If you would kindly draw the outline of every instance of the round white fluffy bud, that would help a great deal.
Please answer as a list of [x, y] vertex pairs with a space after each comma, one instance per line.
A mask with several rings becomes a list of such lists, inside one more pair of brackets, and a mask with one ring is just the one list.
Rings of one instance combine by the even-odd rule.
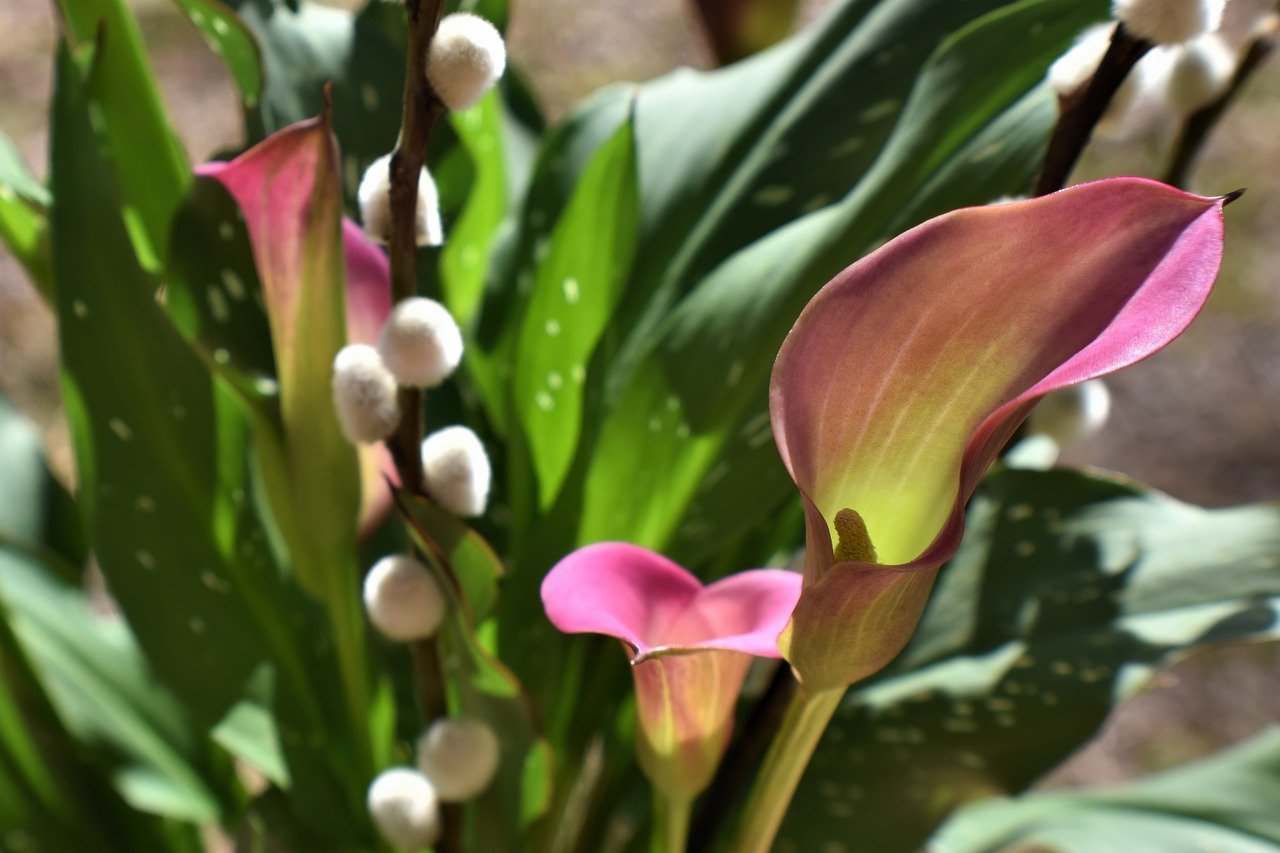
[[399, 384], [412, 387], [434, 387], [444, 381], [457, 367], [463, 354], [463, 339], [457, 323], [442, 304], [424, 297], [411, 297], [400, 302], [393, 308], [382, 329], [378, 345], [383, 362]]
[[1112, 16], [1121, 22], [1133, 36], [1159, 44], [1174, 44], [1184, 42], [1203, 34], [1217, 30], [1222, 21], [1226, 0], [1112, 0]]
[[1028, 422], [1028, 428], [1032, 432], [1048, 436], [1062, 448], [1095, 435], [1107, 421], [1111, 406], [1110, 393], [1102, 380], [1095, 379], [1050, 393], [1037, 405]]
[[481, 441], [472, 430], [464, 426], [450, 426], [431, 433], [422, 441], [421, 451], [426, 491], [431, 497], [450, 512], [463, 517], [474, 517], [482, 515], [486, 507], [492, 476], [491, 463]]
[[499, 742], [491, 728], [483, 721], [467, 718], [437, 720], [420, 738], [416, 747], [419, 767], [431, 781], [439, 798], [447, 802], [460, 802], [473, 798], [487, 788], [496, 774], [500, 758]]
[[[365, 172], [356, 193], [364, 231], [374, 241], [385, 244], [389, 242], [391, 231], [390, 172], [391, 154], [387, 154], [374, 161]], [[434, 180], [427, 169], [423, 168], [419, 177], [415, 224], [415, 241], [418, 246], [439, 245], [444, 242], [443, 228], [439, 206], [438, 192]]]
[[1092, 78], [1109, 46], [1115, 24], [1098, 24], [1087, 29], [1079, 35], [1071, 47], [1051, 65], [1048, 74], [1048, 81], [1052, 89], [1061, 97], [1069, 96], [1080, 89]]
[[473, 14], [456, 13], [443, 17], [429, 47], [426, 72], [429, 83], [442, 102], [451, 110], [457, 111], [469, 109], [485, 94], [502, 75], [506, 62], [506, 50], [502, 35], [490, 22]]
[[371, 346], [363, 344], [351, 344], [340, 350], [333, 361], [332, 390], [335, 407], [341, 429], [348, 440], [354, 443], [368, 443], [383, 439], [395, 429], [400, 419], [396, 380], [386, 368], [377, 350]]
[[363, 598], [368, 618], [377, 630], [390, 640], [401, 642], [415, 641], [433, 636], [441, 624], [445, 611], [445, 601], [440, 587], [428, 568], [413, 558], [402, 555], [391, 555], [378, 560], [366, 575], [363, 587]]
[[407, 768], [393, 768], [382, 773], [373, 780], [367, 792], [367, 805], [372, 821], [383, 839], [394, 847], [415, 850], [432, 845], [438, 840], [442, 828], [437, 794], [430, 780], [420, 772]]
[[1207, 34], [1175, 48], [1165, 91], [1169, 106], [1177, 115], [1188, 115], [1210, 104], [1227, 90], [1236, 68], [1236, 55], [1224, 39], [1215, 34]]
[[1156, 47], [1145, 54], [1134, 67], [1115, 93], [1096, 129], [1099, 136], [1114, 139], [1124, 139], [1152, 129], [1164, 118], [1167, 112], [1164, 100], [1173, 48], [1167, 47]]

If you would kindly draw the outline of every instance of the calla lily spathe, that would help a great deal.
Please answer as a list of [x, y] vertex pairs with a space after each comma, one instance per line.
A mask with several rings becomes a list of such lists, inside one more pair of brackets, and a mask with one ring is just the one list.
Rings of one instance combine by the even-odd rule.
[[916, 626], [937, 572], [960, 544], [966, 502], [997, 454], [1040, 397], [1051, 391], [1116, 371], [1156, 352], [1183, 331], [1204, 304], [1219, 268], [1223, 242], [1222, 199], [1191, 195], [1153, 181], [1121, 177], [1083, 185], [1030, 201], [956, 211], [921, 224], [845, 270], [811, 299], [781, 348], [771, 377], [770, 412], [778, 449], [805, 502], [807, 545], [804, 592], [778, 644], [809, 692], [837, 689], [873, 674], [901, 651]]
[[622, 640], [631, 660], [639, 713], [638, 752], [641, 765], [659, 790], [676, 800], [689, 800], [709, 784], [731, 734], [734, 707], [753, 656], [778, 658], [776, 639], [800, 594], [801, 576], [789, 571], [764, 569], [741, 572], [706, 586], [684, 569], [656, 553], [629, 543], [601, 543], [575, 551], [557, 564], [545, 578], [540, 592], [548, 617], [557, 628], [568, 633], [598, 633]]
[[[321, 206], [316, 193], [336, 191], [336, 187], [317, 187], [317, 164], [331, 157], [332, 135], [323, 117], [285, 127], [231, 161], [206, 163], [195, 170], [198, 175], [219, 181], [242, 210], [264, 293], [264, 299], [278, 350], [290, 347], [296, 328], [293, 311], [305, 278], [306, 259], [310, 254], [326, 255], [334, 250], [322, 238], [325, 230], [313, 227]], [[366, 237], [357, 224], [344, 217], [341, 223], [342, 253], [345, 276], [347, 342], [374, 344], [391, 309], [390, 267], [386, 253]], [[394, 466], [383, 443], [359, 447], [362, 488], [361, 527], [367, 531], [384, 518], [392, 503], [387, 478], [395, 479]]]

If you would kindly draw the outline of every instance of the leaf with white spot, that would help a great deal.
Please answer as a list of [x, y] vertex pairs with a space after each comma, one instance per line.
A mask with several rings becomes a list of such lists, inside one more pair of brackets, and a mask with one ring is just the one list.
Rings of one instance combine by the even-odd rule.
[[637, 182], [633, 123], [627, 120], [592, 159], [550, 237], [545, 258], [538, 267], [515, 356], [514, 397], [537, 477], [539, 502], [544, 509], [555, 499], [578, 449], [582, 426], [588, 365], [622, 295], [634, 250], [637, 218]]
[[1203, 643], [1280, 636], [1280, 578], [1274, 556], [1280, 548], [1280, 508], [1269, 505], [1217, 510], [1199, 509], [1129, 483], [1061, 470], [1045, 472], [1006, 470], [990, 476], [969, 507], [964, 545], [943, 572], [913, 641], [889, 670], [848, 694], [805, 775], [780, 836], [801, 849], [818, 849], [824, 841], [856, 836], [874, 849], [914, 849], [954, 807], [981, 797], [1022, 791], [1091, 736], [1114, 706], [1142, 687], [1155, 668]]
[[257, 46], [249, 30], [236, 14], [221, 3], [210, 0], [173, 0], [197, 28], [211, 49], [225, 64], [240, 93], [241, 100], [248, 108], [255, 105], [261, 92], [262, 84], [262, 71]]
[[1232, 851], [1236, 853], [1270, 853], [1280, 847], [1280, 736], [1280, 731], [1272, 729], [1209, 758], [1128, 783], [1081, 791], [1056, 791], [974, 805], [961, 810], [930, 840], [929, 849], [938, 853], [985, 853], [1006, 850], [1157, 850], [1163, 853], [1200, 853], [1204, 851]]

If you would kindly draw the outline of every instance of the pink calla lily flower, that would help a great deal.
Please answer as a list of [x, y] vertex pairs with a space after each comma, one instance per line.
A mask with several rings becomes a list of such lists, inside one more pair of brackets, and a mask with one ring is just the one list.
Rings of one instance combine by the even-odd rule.
[[[197, 167], [196, 174], [218, 180], [239, 204], [244, 217], [273, 322], [273, 333], [288, 341], [293, 331], [285, 303], [295, 298], [296, 271], [303, 266], [302, 252], [315, 251], [314, 240], [303, 239], [312, 218], [315, 163], [329, 139], [329, 130], [320, 118], [286, 127], [229, 162], [210, 162]], [[358, 224], [344, 217], [341, 227], [345, 277], [347, 338], [350, 343], [374, 344], [391, 309], [390, 263], [383, 249], [367, 238]], [[361, 488], [360, 528], [369, 533], [389, 512], [392, 498], [388, 481], [398, 482], [393, 463], [385, 445], [378, 443], [359, 447]]]
[[639, 712], [638, 753], [641, 765], [659, 790], [677, 801], [689, 801], [709, 783], [731, 734], [734, 707], [752, 657], [779, 657], [776, 639], [790, 615], [800, 592], [801, 576], [790, 571], [766, 569], [745, 571], [705, 586], [691, 574], [659, 554], [625, 543], [601, 543], [580, 549], [560, 561], [545, 578], [540, 592], [549, 619], [566, 633], [598, 633], [622, 640], [631, 658]]
[[1040, 397], [1052, 391], [1115, 371], [1153, 354], [1180, 334], [1202, 307], [1219, 270], [1223, 239], [1222, 198], [1201, 198], [1146, 179], [1116, 178], [1083, 185], [1030, 201], [956, 211], [917, 226], [850, 267], [819, 291], [803, 312], [780, 350], [771, 379], [770, 412], [779, 452], [805, 500], [807, 549], [804, 590], [778, 645], [810, 693], [840, 689], [881, 669], [901, 650], [913, 632], [937, 573], [960, 544], [966, 502], [997, 454]]

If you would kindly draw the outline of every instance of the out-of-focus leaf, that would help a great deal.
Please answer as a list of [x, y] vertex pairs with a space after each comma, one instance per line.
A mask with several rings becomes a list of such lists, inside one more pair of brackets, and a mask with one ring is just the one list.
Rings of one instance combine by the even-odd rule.
[[587, 365], [621, 297], [634, 246], [636, 222], [637, 182], [633, 125], [628, 120], [600, 150], [587, 168], [546, 246], [546, 255], [537, 271], [516, 354], [514, 385], [515, 400], [538, 479], [539, 500], [544, 509], [555, 499], [575, 455], [582, 430], [584, 385]]
[[786, 37], [795, 25], [800, 8], [799, 0], [694, 0], [692, 5], [697, 12], [717, 60], [722, 64], [733, 62], [765, 49]]
[[255, 504], [250, 476], [249, 425], [234, 393], [215, 379], [154, 300], [154, 282], [142, 271], [126, 237], [108, 167], [95, 146], [89, 118], [90, 101], [78, 69], [64, 52], [59, 63], [52, 138], [54, 206], [52, 225], [55, 265], [65, 400], [76, 453], [80, 505], [97, 559], [158, 679], [172, 690], [199, 727], [212, 726], [244, 693], [249, 677], [266, 661], [274, 666], [273, 700], [294, 782], [293, 802], [319, 832], [341, 840], [364, 832], [358, 732], [341, 719], [342, 688], [333, 677], [333, 648], [315, 640], [331, 629], [318, 626], [314, 607], [284, 583]]
[[509, 0], [450, 0], [446, 7], [447, 11], [469, 12], [481, 16], [492, 23], [501, 30], [505, 30], [509, 11]]
[[440, 269], [445, 303], [461, 326], [469, 327], [482, 298], [484, 280], [497, 231], [507, 212], [508, 185], [504, 139], [505, 133], [501, 104], [496, 91], [485, 96], [470, 110], [449, 115], [462, 144], [473, 161], [475, 177], [463, 212], [451, 229], [440, 258]]
[[983, 853], [1006, 850], [1061, 850], [1112, 853], [1139, 850], [1158, 850], [1164, 853], [1198, 853], [1209, 849], [1240, 853], [1268, 853], [1280, 847], [1280, 736], [1280, 731], [1272, 729], [1212, 757], [1129, 783], [1092, 790], [1052, 792], [978, 804], [965, 808], [943, 826], [927, 847], [934, 853]]
[[51, 200], [46, 188], [31, 175], [14, 146], [4, 134], [0, 132], [0, 240], [20, 263], [45, 298], [51, 299], [51, 286], [47, 239], [47, 208]]
[[[439, 511], [420, 499], [401, 493], [397, 501], [417, 548], [428, 557], [448, 600], [445, 622], [437, 636], [444, 665], [451, 713], [483, 719], [493, 727], [503, 747], [497, 777], [484, 793], [468, 804], [467, 850], [522, 850], [521, 840], [527, 827], [543, 813], [550, 802], [551, 769], [549, 749], [541, 737], [520, 683], [502, 662], [489, 654], [475, 634], [475, 624], [458, 590], [450, 581], [445, 559], [458, 575], [490, 572], [491, 557], [465, 536], [448, 545], [434, 541], [442, 529]], [[467, 595], [475, 585], [474, 580], [462, 589]]]
[[1280, 635], [1280, 578], [1273, 567], [1280, 544], [1280, 509], [1271, 505], [1207, 511], [1123, 482], [1058, 470], [1045, 472], [1006, 470], [990, 476], [970, 506], [964, 545], [944, 571], [913, 642], [888, 672], [848, 694], [807, 772], [780, 836], [799, 849], [817, 849], [826, 841], [856, 836], [875, 849], [913, 849], [955, 806], [987, 794], [1019, 792], [1059, 762], [1095, 731], [1112, 708], [1142, 686], [1155, 668], [1201, 643]]
[[235, 13], [217, 0], [173, 0], [197, 28], [213, 52], [219, 56], [229, 71], [246, 106], [251, 108], [257, 103], [262, 87], [262, 71], [257, 46], [249, 29]]
[[88, 95], [100, 120], [99, 126], [115, 170], [129, 234], [134, 240], [143, 266], [152, 270], [161, 267], [167, 252], [169, 222], [191, 178], [189, 166], [177, 138], [166, 117], [154, 76], [148, 62], [138, 26], [125, 0], [58, 0], [66, 39], [80, 61], [91, 55], [95, 71], [89, 83]]

